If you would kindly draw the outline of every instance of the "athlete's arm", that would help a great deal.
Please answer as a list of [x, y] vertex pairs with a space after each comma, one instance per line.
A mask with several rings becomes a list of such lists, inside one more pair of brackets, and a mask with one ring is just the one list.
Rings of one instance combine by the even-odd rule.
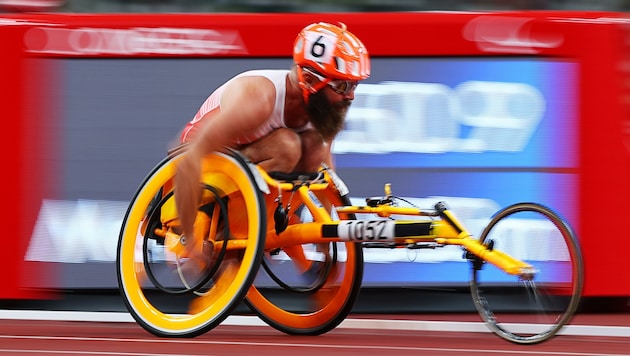
[[[178, 164], [175, 179], [175, 201], [183, 231], [185, 236], [193, 236], [193, 226], [200, 197], [201, 161], [206, 155], [232, 145], [236, 138], [244, 134], [255, 131], [265, 121], [272, 111], [275, 103], [275, 87], [269, 80], [263, 77], [242, 77], [234, 80], [226, 87], [222, 95], [220, 111], [208, 113], [212, 118], [202, 118], [200, 129], [192, 140], [181, 160]], [[194, 246], [198, 242], [193, 237], [194, 242], [188, 247], [189, 251], [195, 251]]]

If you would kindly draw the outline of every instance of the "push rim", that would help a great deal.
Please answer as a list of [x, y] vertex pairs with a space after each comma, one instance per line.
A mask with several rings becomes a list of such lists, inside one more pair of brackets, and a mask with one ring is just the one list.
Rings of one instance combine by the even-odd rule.
[[[151, 333], [161, 336], [196, 336], [218, 325], [240, 302], [254, 278], [261, 259], [264, 246], [264, 234], [266, 222], [259, 213], [265, 209], [261, 193], [255, 185], [252, 174], [245, 163], [238, 156], [216, 153], [205, 159], [203, 163], [203, 180], [207, 185], [215, 187], [229, 195], [230, 204], [237, 204], [244, 214], [245, 219], [238, 222], [247, 226], [240, 231], [240, 248], [229, 252], [221, 261], [220, 273], [216, 273], [211, 283], [201, 292], [199, 284], [193, 288], [197, 293], [188, 295], [186, 302], [188, 310], [174, 312], [153, 299], [153, 290], [146, 285], [147, 280], [144, 268], [146, 255], [146, 228], [143, 223], [147, 210], [157, 194], [168, 186], [173, 186], [171, 180], [175, 173], [175, 165], [180, 156], [169, 157], [156, 167], [141, 186], [131, 203], [123, 222], [118, 247], [117, 274], [120, 288], [127, 308], [138, 323]], [[138, 254], [138, 246], [142, 246], [142, 252]]]

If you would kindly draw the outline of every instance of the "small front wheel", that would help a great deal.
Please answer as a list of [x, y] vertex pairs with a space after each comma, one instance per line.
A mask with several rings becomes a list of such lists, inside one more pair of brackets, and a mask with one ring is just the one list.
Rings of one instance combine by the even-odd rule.
[[554, 336], [572, 318], [580, 301], [583, 282], [583, 263], [580, 249], [573, 232], [563, 219], [551, 209], [536, 203], [517, 203], [501, 210], [495, 214], [480, 236], [480, 242], [490, 248], [497, 249], [534, 266], [535, 272], [531, 278], [508, 275], [501, 270], [476, 258], [471, 259], [472, 270], [471, 291], [476, 308], [488, 327], [499, 336], [511, 342], [522, 344], [532, 344], [542, 342]]

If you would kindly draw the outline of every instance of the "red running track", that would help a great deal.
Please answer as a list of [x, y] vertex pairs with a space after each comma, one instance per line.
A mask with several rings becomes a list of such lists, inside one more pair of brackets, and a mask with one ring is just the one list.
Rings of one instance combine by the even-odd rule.
[[253, 316], [232, 316], [220, 326], [205, 334], [193, 339], [166, 339], [153, 336], [136, 324], [124, 313], [79, 313], [32, 311], [0, 311], [0, 355], [183, 355], [300, 355], [390, 355], [568, 355], [585, 356], [590, 355], [607, 356], [630, 355], [630, 314], [578, 314], [559, 336], [541, 344], [531, 345], [518, 345], [510, 343], [487, 331], [477, 315], [459, 314], [395, 315], [353, 315], [333, 331], [323, 335], [310, 337], [286, 335], [264, 325]]

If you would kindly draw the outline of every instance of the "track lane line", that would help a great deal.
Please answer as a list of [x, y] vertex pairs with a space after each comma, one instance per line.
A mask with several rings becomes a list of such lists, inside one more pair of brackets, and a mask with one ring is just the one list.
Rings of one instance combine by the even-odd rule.
[[[457, 332], [479, 332], [488, 333], [493, 332], [482, 322], [436, 321], [410, 320], [364, 319], [347, 318], [336, 328], [349, 329], [370, 329], [424, 331]], [[112, 322], [136, 322], [129, 313], [121, 312], [100, 312], [66, 311], [28, 310], [0, 310], [0, 319], [9, 320], [32, 320], [65, 321]], [[580, 325], [574, 325], [568, 324], [558, 333], [562, 335], [591, 336], [630, 337], [630, 326]], [[267, 324], [256, 316], [231, 315], [220, 325], [241, 326], [267, 326]], [[523, 329], [527, 329], [527, 324], [522, 324]]]

